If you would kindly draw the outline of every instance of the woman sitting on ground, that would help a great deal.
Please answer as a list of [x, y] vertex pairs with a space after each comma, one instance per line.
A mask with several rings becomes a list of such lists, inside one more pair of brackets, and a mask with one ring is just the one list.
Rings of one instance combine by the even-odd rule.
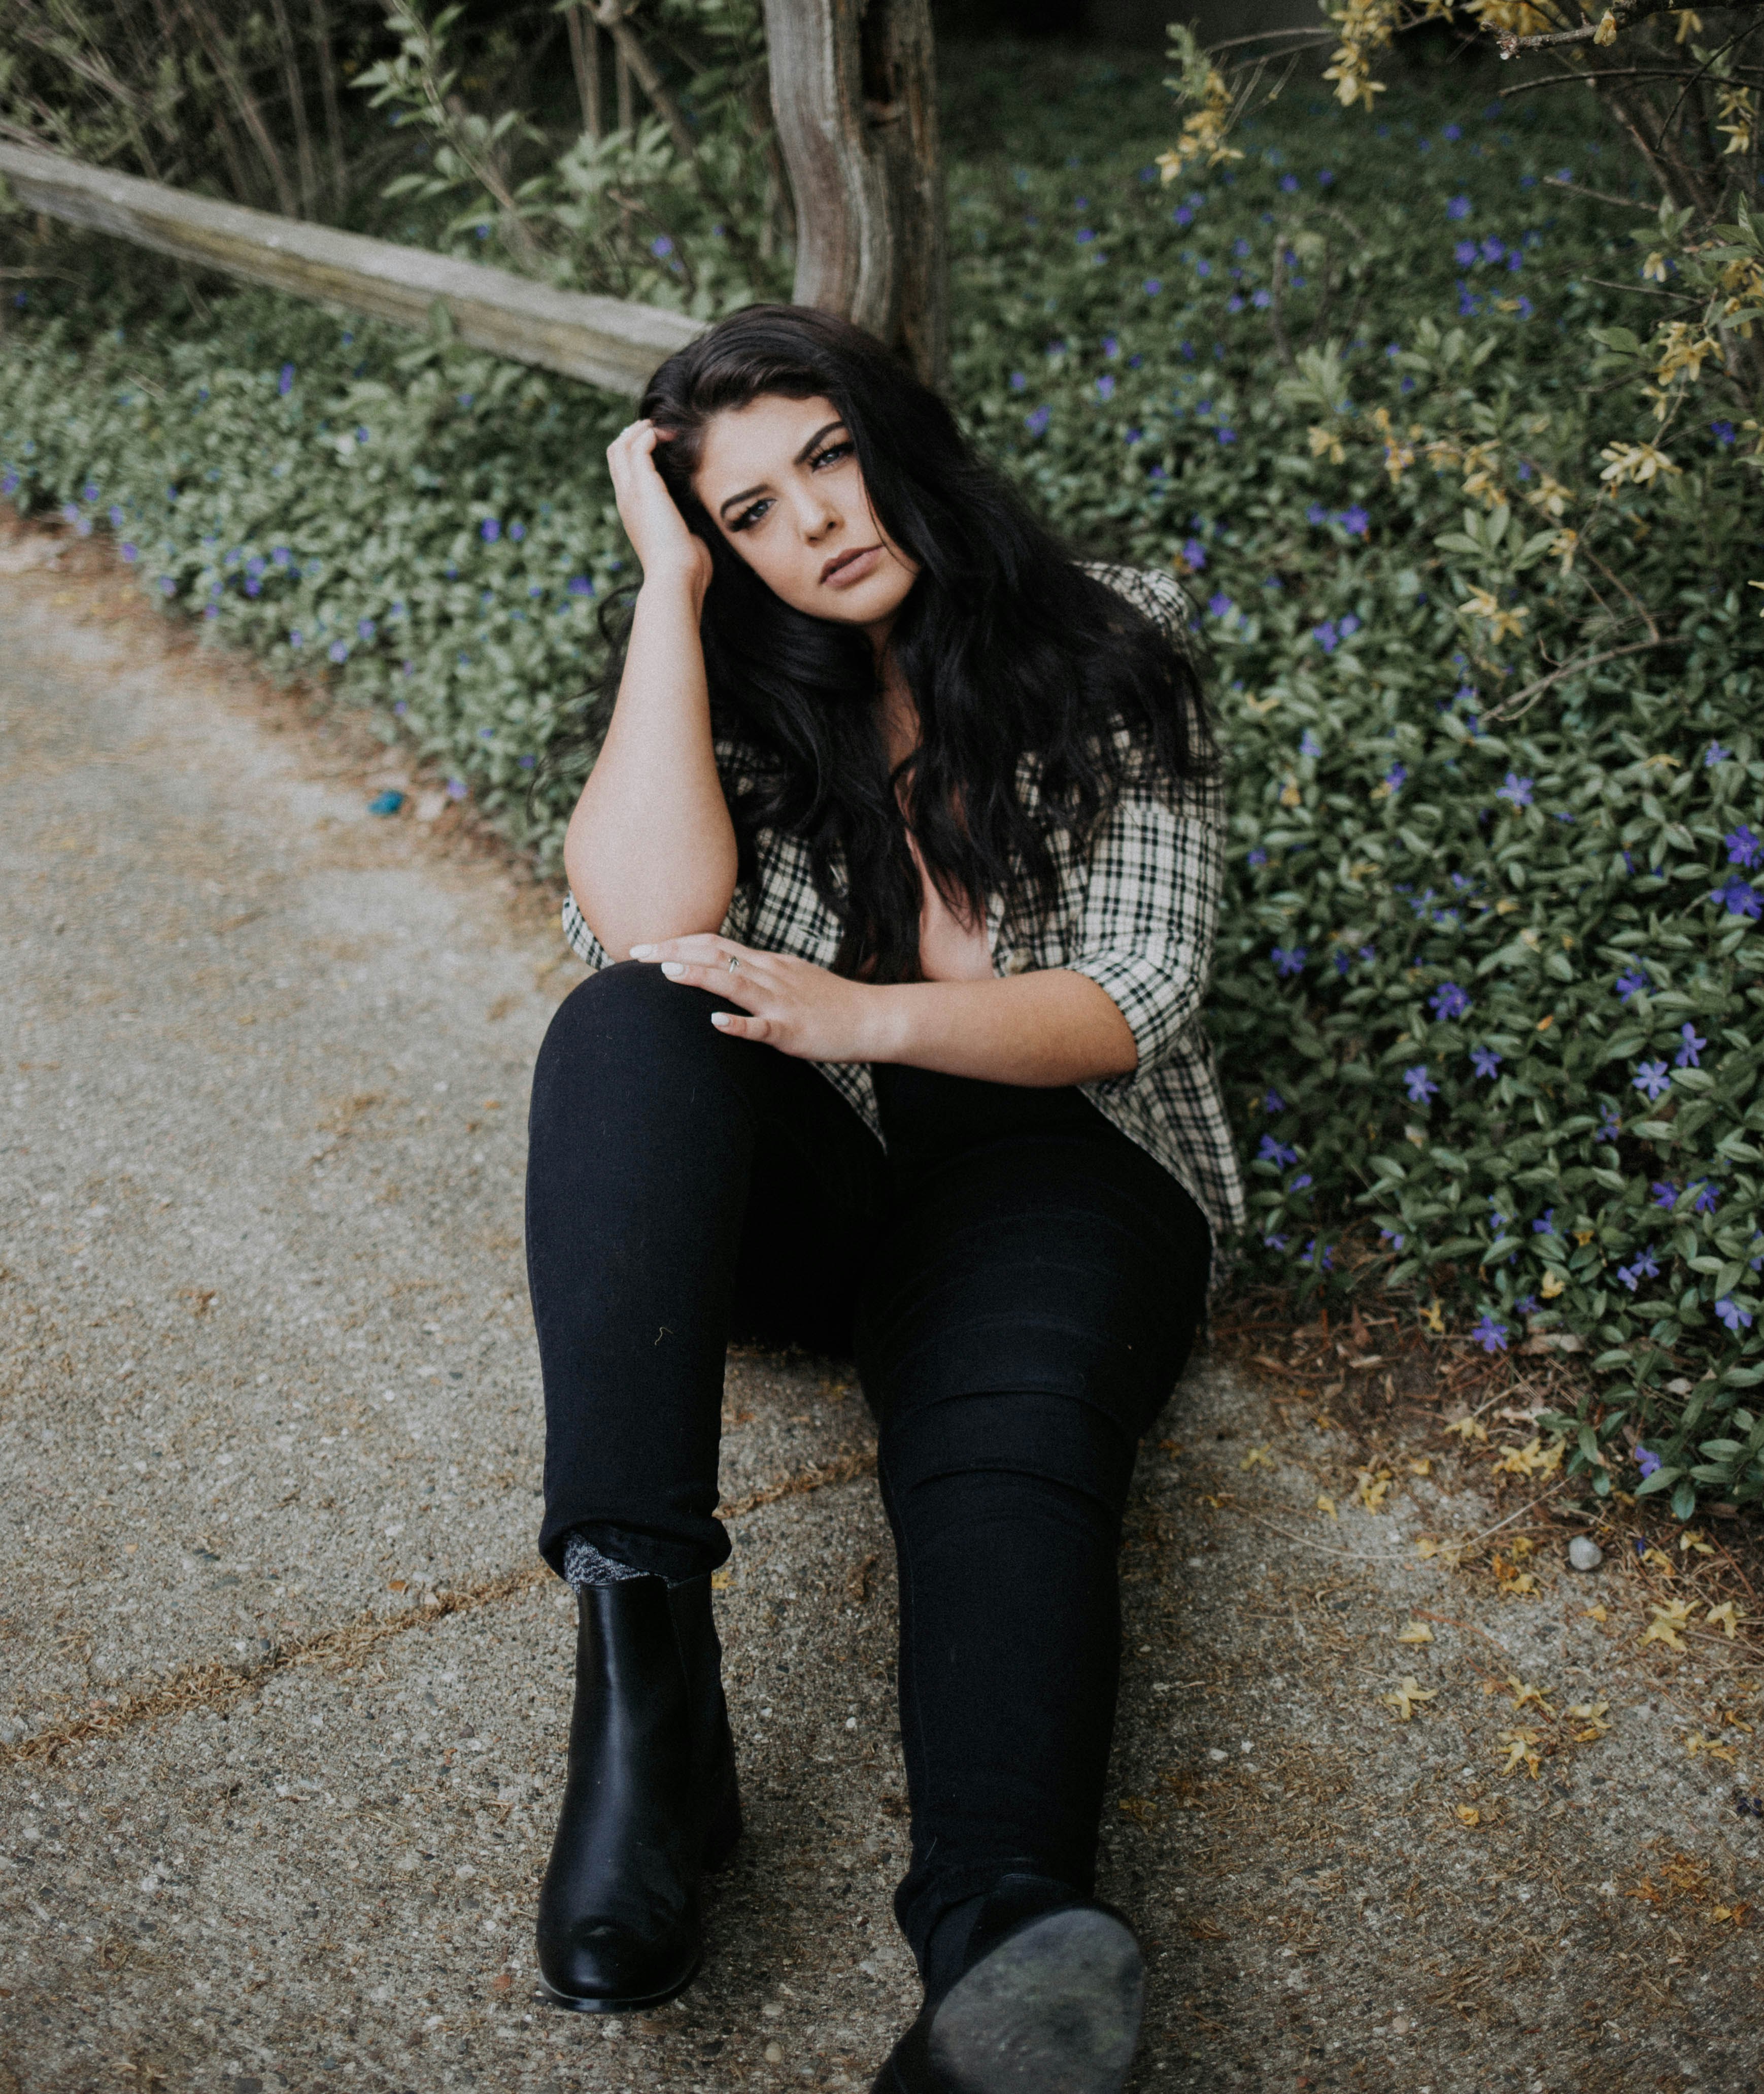
[[856, 327], [805, 308], [758, 306], [726, 319], [663, 364], [609, 456], [620, 515], [643, 568], [602, 745], [567, 832], [566, 930], [594, 972], [558, 1010], [533, 1080], [527, 1240], [549, 1423], [541, 1553], [579, 1594], [578, 1680], [564, 1804], [538, 1912], [540, 1970], [554, 1998], [575, 2009], [620, 2014], [655, 2006], [690, 1982], [702, 1956], [698, 1875], [728, 1857], [741, 1822], [710, 1585], [731, 1544], [715, 1514], [725, 1348], [732, 1336], [854, 1358], [879, 1431], [878, 1480], [898, 1554], [900, 1728], [911, 1810], [912, 1860], [894, 1907], [924, 1982], [925, 2005], [875, 2082], [881, 2094], [1119, 2090], [1136, 2043], [1143, 1970], [1127, 1920], [1093, 1896], [1097, 1844], [1119, 1679], [1119, 1533], [1137, 1442], [1171, 1391], [1201, 1319], [1215, 1238], [1240, 1222], [1242, 1193], [1201, 1018], [1223, 858], [1222, 819], [1180, 592], [1167, 575], [1080, 564], [967, 442], [943, 402]]

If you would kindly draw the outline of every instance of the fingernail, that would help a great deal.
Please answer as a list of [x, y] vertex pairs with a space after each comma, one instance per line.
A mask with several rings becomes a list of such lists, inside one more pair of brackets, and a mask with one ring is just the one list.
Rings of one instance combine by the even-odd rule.
[[719, 1027], [726, 1027], [731, 1023], [731, 1014], [721, 1012], [714, 1012], [711, 1015], [711, 1023]]
[[661, 963], [661, 970], [664, 975], [672, 977], [681, 976], [686, 971], [685, 966], [679, 962], [667, 961]]
[[645, 943], [633, 945], [630, 949], [631, 957], [640, 960], [650, 958], [654, 954], [656, 949], [653, 944]]

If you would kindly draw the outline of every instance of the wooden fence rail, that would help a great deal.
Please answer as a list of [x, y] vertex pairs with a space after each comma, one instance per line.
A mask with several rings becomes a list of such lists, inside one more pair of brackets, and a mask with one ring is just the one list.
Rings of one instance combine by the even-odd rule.
[[0, 143], [0, 171], [24, 206], [71, 223], [109, 233], [184, 261], [280, 289], [330, 307], [426, 328], [437, 301], [447, 310], [460, 339], [473, 347], [631, 396], [639, 395], [657, 364], [702, 332], [705, 323], [663, 308], [553, 288], [495, 268], [216, 201], [31, 148]]

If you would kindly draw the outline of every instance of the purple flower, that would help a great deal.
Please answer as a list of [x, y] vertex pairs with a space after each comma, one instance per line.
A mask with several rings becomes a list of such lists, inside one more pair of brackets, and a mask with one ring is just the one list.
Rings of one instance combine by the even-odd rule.
[[1284, 1251], [1288, 1246], [1288, 1238], [1276, 1234], [1271, 1234], [1264, 1236], [1263, 1240], [1265, 1246], [1278, 1251]]
[[1510, 770], [1506, 775], [1504, 783], [1497, 791], [1496, 797], [1507, 801], [1514, 810], [1532, 805], [1534, 781], [1531, 778], [1520, 776]]
[[1264, 1134], [1261, 1138], [1257, 1160], [1269, 1162], [1282, 1170], [1297, 1160], [1297, 1148], [1279, 1142], [1272, 1135]]
[[1597, 1133], [1600, 1141], [1609, 1143], [1615, 1140], [1621, 1129], [1620, 1116], [1616, 1106], [1606, 1103]]
[[1319, 1247], [1319, 1239], [1313, 1237], [1299, 1260], [1301, 1264], [1312, 1266], [1318, 1271], [1327, 1271], [1332, 1268], [1332, 1251], [1327, 1246]]
[[1041, 437], [1045, 433], [1051, 420], [1051, 408], [1045, 404], [1024, 417], [1025, 425], [1032, 435]]
[[1334, 621], [1326, 620], [1312, 628], [1310, 636], [1316, 641], [1326, 654], [1332, 654], [1339, 642], [1340, 635]]
[[1285, 1102], [1278, 1092], [1271, 1088], [1265, 1095], [1262, 1102], [1264, 1110], [1271, 1114], [1280, 1113], [1285, 1110]]
[[596, 593], [594, 584], [587, 576], [576, 576], [570, 579], [567, 584], [565, 592], [567, 596], [593, 597]]
[[1148, 278], [1143, 282], [1142, 289], [1145, 294], [1150, 296], [1158, 295], [1163, 288], [1161, 280], [1154, 278]]
[[1712, 767], [1730, 758], [1732, 752], [1719, 744], [1718, 741], [1712, 741], [1705, 753], [1704, 760], [1705, 767]]
[[1079, 228], [1074, 237], [1078, 244], [1088, 244], [1094, 241], [1097, 237], [1095, 232], [1089, 228]]
[[296, 649], [301, 649], [303, 645], [303, 634], [298, 629], [290, 629], [288, 637], [290, 647]]
[[364, 641], [370, 641], [375, 638], [378, 628], [374, 619], [364, 617], [358, 622], [358, 637]]
[[468, 789], [464, 781], [456, 777], [448, 780], [445, 789], [450, 797], [456, 801], [462, 800], [467, 797]]
[[1278, 978], [1284, 979], [1297, 975], [1301, 971], [1307, 957], [1308, 948], [1288, 949], [1275, 945], [1271, 950], [1271, 955]]
[[1253, 869], [1266, 866], [1268, 862], [1268, 854], [1265, 849], [1258, 846], [1252, 848], [1247, 855], [1247, 864]]
[[329, 659], [335, 663], [341, 663], [348, 658], [349, 650], [347, 645], [343, 640], [338, 639], [332, 643], [328, 651]]
[[1019, 370], [1010, 374], [1009, 381], [1010, 387], [1013, 391], [1020, 392], [1027, 389], [1028, 380], [1026, 374]]
[[1764, 850], [1758, 838], [1749, 825], [1742, 824], [1724, 838], [1730, 864], [1749, 869], [1757, 864]]
[[1408, 775], [1406, 767], [1398, 763], [1393, 765], [1384, 775], [1383, 784], [1392, 794], [1398, 791], [1406, 781]]
[[1216, 441], [1221, 445], [1230, 445], [1237, 441], [1237, 433], [1235, 428], [1227, 426], [1220, 426], [1216, 431]]
[[1737, 1334], [1741, 1329], [1751, 1327], [1753, 1321], [1753, 1313], [1742, 1307], [1730, 1297], [1723, 1297], [1714, 1303], [1715, 1313], [1731, 1333]]
[[657, 258], [666, 258], [674, 252], [674, 244], [671, 238], [664, 233], [656, 237], [650, 243], [650, 253]]
[[1210, 613], [1216, 618], [1223, 619], [1236, 609], [1234, 601], [1222, 591], [1214, 593], [1208, 601], [1207, 608]]
[[1356, 503], [1341, 513], [1340, 520], [1345, 528], [1355, 536], [1363, 533], [1369, 528], [1369, 515], [1363, 508]]
[[163, 594], [168, 598], [176, 594], [176, 583], [172, 576], [167, 576], [159, 578], [159, 585]]
[[493, 543], [497, 541], [502, 534], [502, 525], [497, 519], [493, 517], [482, 519], [480, 527], [480, 536], [486, 543]]
[[1479, 1045], [1471, 1049], [1471, 1058], [1476, 1075], [1485, 1080], [1493, 1078], [1503, 1059], [1499, 1053], [1485, 1045]]
[[125, 541], [119, 546], [120, 555], [126, 563], [133, 563], [139, 557], [138, 549], [132, 543]]
[[1658, 1276], [1659, 1268], [1654, 1246], [1651, 1244], [1627, 1266], [1618, 1268], [1617, 1277], [1629, 1292], [1636, 1292], [1640, 1278], [1653, 1278]]
[[1442, 1021], [1460, 1019], [1469, 1012], [1472, 1006], [1466, 993], [1456, 983], [1448, 981], [1440, 984], [1432, 995], [1431, 1001], [1436, 1019]]
[[286, 397], [291, 391], [295, 378], [295, 366], [291, 363], [285, 363], [280, 368], [278, 382], [278, 390], [280, 396]]
[[1446, 207], [1448, 218], [1457, 222], [1467, 218], [1471, 212], [1471, 201], [1467, 195], [1459, 195], [1449, 200]]
[[1485, 1310], [1470, 1334], [1473, 1340], [1481, 1345], [1485, 1352], [1490, 1353], [1506, 1350], [1508, 1327], [1495, 1320], [1491, 1314]]
[[1647, 1096], [1650, 1101], [1655, 1101], [1671, 1087], [1665, 1060], [1642, 1062], [1633, 1080], [1633, 1087]]
[[1191, 537], [1184, 544], [1181, 549], [1182, 558], [1190, 568], [1197, 571], [1204, 569], [1207, 563], [1207, 555], [1204, 547], [1197, 538]]
[[1439, 1085], [1428, 1076], [1425, 1064], [1407, 1067], [1401, 1072], [1409, 1099], [1414, 1104], [1425, 1106], [1437, 1092]]
[[[1635, 1461], [1644, 1479], [1651, 1476], [1662, 1466], [1661, 1458], [1644, 1446], [1638, 1446], [1635, 1450]], [[1642, 1545], [1639, 1539], [1636, 1546], [1639, 1551]]]
[[1651, 986], [1650, 977], [1644, 971], [1632, 967], [1619, 976], [1615, 984], [1616, 991], [1626, 1004], [1635, 994], [1648, 990]]
[[1554, 1207], [1547, 1209], [1542, 1216], [1534, 1220], [1532, 1226], [1534, 1233], [1552, 1236], [1554, 1232]]
[[1406, 1240], [1404, 1235], [1381, 1228], [1379, 1232], [1380, 1239], [1390, 1244], [1394, 1250], [1400, 1252], [1403, 1248]]
[[1300, 185], [1298, 178], [1291, 172], [1283, 176], [1280, 180], [1280, 187], [1283, 192], [1290, 193], [1297, 191]]
[[1323, 745], [1313, 728], [1306, 728], [1302, 736], [1300, 748], [1301, 756], [1315, 758], [1323, 754]]
[[1477, 259], [1478, 250], [1475, 241], [1466, 239], [1456, 243], [1453, 250], [1454, 261], [1460, 266], [1470, 266]]
[[1711, 432], [1719, 446], [1725, 448], [1731, 445], [1735, 440], [1736, 432], [1734, 425], [1730, 420], [1717, 419], [1710, 424]]
[[1515, 1301], [1514, 1305], [1514, 1313], [1523, 1316], [1528, 1316], [1536, 1314], [1539, 1305], [1537, 1297], [1534, 1295], [1527, 1294]]
[[1697, 1035], [1692, 1023], [1686, 1023], [1681, 1027], [1681, 1045], [1675, 1056], [1675, 1065], [1679, 1067], [1700, 1067], [1700, 1052], [1708, 1045], [1707, 1039]]
[[1111, 358], [1117, 357], [1119, 352], [1119, 339], [1112, 334], [1101, 337], [1101, 346], [1105, 355]]
[[1099, 399], [1106, 402], [1113, 398], [1115, 389], [1115, 379], [1112, 374], [1106, 374], [1097, 377], [1095, 382], [1095, 389]]
[[1712, 1180], [1705, 1177], [1692, 1180], [1686, 1188], [1687, 1193], [1694, 1192], [1697, 1195], [1692, 1206], [1692, 1212], [1713, 1213], [1719, 1204], [1719, 1188]]
[[1674, 1208], [1678, 1195], [1678, 1188], [1670, 1181], [1653, 1181], [1649, 1187], [1653, 1205], [1670, 1212]]
[[1744, 919], [1757, 919], [1762, 912], [1758, 893], [1753, 885], [1736, 877], [1711, 893], [1710, 899], [1722, 902], [1727, 914]]

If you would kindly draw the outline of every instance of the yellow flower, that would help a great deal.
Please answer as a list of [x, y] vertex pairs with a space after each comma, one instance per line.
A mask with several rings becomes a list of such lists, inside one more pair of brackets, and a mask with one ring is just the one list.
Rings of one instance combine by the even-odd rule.
[[1666, 280], [1668, 272], [1664, 254], [1656, 250], [1649, 254], [1643, 265], [1641, 273], [1643, 279], [1663, 284]]
[[1560, 561], [1560, 571], [1565, 576], [1572, 567], [1579, 542], [1578, 532], [1571, 528], [1565, 527], [1553, 533], [1549, 549], [1550, 554]]
[[1332, 463], [1340, 463], [1345, 461], [1345, 453], [1340, 436], [1334, 431], [1318, 425], [1312, 425], [1308, 431], [1311, 456], [1322, 457], [1327, 454]]
[[1607, 46], [1615, 42], [1618, 29], [1618, 24], [1614, 13], [1607, 10], [1595, 31], [1593, 41], [1599, 46]]
[[1613, 443], [1604, 447], [1599, 456], [1606, 462], [1599, 478], [1614, 489], [1627, 480], [1638, 484], [1647, 484], [1662, 474], [1678, 476], [1684, 471], [1653, 444], [1625, 445]]
[[1529, 505], [1538, 509], [1553, 520], [1560, 519], [1571, 496], [1571, 493], [1549, 473], [1544, 472], [1536, 487], [1528, 493], [1526, 498]]

